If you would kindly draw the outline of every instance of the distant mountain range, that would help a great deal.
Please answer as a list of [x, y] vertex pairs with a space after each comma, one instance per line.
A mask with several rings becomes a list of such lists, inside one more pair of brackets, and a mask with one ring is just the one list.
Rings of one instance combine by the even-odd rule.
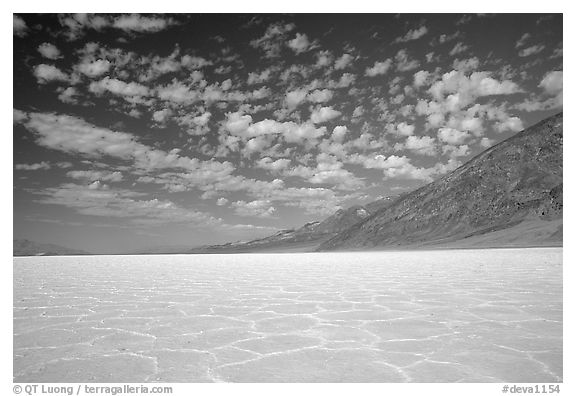
[[201, 247], [189, 250], [185, 253], [295, 252], [300, 251], [312, 251], [460, 247], [505, 247], [562, 246], [563, 180], [563, 114], [559, 113], [488, 149], [449, 174], [412, 192], [396, 197], [389, 197], [368, 204], [339, 211], [322, 222], [309, 223], [300, 228], [281, 231], [271, 236], [251, 241]]
[[51, 244], [43, 244], [24, 239], [13, 240], [13, 256], [48, 256], [71, 255], [89, 255], [90, 253], [84, 251], [71, 249], [57, 245]]

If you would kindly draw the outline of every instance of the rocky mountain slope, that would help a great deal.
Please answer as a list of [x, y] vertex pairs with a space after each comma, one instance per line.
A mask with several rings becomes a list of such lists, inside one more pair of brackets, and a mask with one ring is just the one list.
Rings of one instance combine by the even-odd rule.
[[83, 251], [71, 249], [57, 245], [51, 244], [43, 244], [24, 239], [13, 240], [13, 256], [48, 256], [71, 255], [86, 255], [91, 253]]
[[449, 246], [495, 246], [562, 245], [563, 181], [563, 115], [560, 113], [537, 124], [490, 148], [449, 174], [398, 199], [321, 244], [318, 250], [345, 250], [436, 245]]

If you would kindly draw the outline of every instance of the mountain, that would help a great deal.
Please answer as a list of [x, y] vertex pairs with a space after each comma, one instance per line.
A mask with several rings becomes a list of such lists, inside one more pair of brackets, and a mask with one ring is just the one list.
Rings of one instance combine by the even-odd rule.
[[189, 253], [237, 253], [260, 252], [292, 252], [313, 251], [322, 243], [363, 220], [380, 209], [384, 208], [395, 200], [390, 197], [386, 197], [363, 206], [358, 205], [347, 209], [338, 210], [335, 214], [320, 222], [310, 222], [297, 229], [282, 230], [268, 237], [246, 242], [235, 242], [219, 245], [205, 246], [186, 251]]
[[563, 179], [563, 115], [561, 113], [542, 121], [502, 142], [488, 149], [454, 171], [435, 181], [399, 198], [322, 243], [317, 250], [346, 250], [403, 247], [434, 246], [453, 247], [552, 245], [562, 245]]
[[43, 244], [24, 239], [15, 239], [13, 242], [13, 256], [48, 256], [71, 255], [87, 255], [92, 253], [90, 253], [83, 251], [71, 249], [57, 245], [51, 244]]

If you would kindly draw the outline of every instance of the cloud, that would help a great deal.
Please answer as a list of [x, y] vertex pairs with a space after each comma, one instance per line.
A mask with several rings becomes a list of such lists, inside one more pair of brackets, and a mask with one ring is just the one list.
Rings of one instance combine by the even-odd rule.
[[272, 73], [271, 69], [267, 69], [261, 72], [262, 73], [249, 72], [247, 82], [248, 85], [259, 84], [267, 82], [270, 78]]
[[375, 62], [373, 66], [369, 68], [366, 69], [365, 74], [366, 76], [373, 77], [379, 75], [386, 74], [390, 68], [392, 64], [392, 59], [388, 59], [382, 62]]
[[202, 57], [198, 56], [185, 55], [181, 58], [180, 62], [182, 66], [190, 70], [197, 70], [213, 64], [213, 62]]
[[308, 51], [310, 48], [310, 43], [308, 38], [306, 34], [304, 34], [296, 33], [296, 37], [290, 41], [289, 40], [287, 45], [297, 54], [299, 54]]
[[519, 50], [519, 56], [521, 57], [525, 57], [540, 53], [541, 52], [546, 48], [544, 45], [535, 45], [521, 50], [520, 52]]
[[461, 72], [467, 73], [473, 71], [474, 71], [479, 68], [480, 63], [479, 59], [476, 57], [470, 57], [472, 58], [465, 59], [459, 60], [461, 59], [455, 59], [453, 62], [453, 68], [458, 71], [463, 71]]
[[28, 30], [28, 28], [24, 20], [20, 17], [14, 14], [13, 15], [13, 34], [19, 37], [23, 37], [27, 34]]
[[141, 199], [145, 194], [135, 192], [124, 189], [111, 188], [98, 182], [87, 185], [80, 185], [68, 183], [36, 193], [42, 197], [37, 201], [41, 203], [65, 206], [73, 209], [80, 214], [92, 216], [124, 218], [130, 219], [131, 223], [151, 225], [158, 224], [179, 223], [204, 227], [219, 224], [220, 220], [200, 211], [182, 207], [168, 200], [150, 199]]
[[26, 119], [27, 121], [28, 117], [27, 113], [17, 109], [13, 109], [13, 122], [16, 123], [23, 123]]
[[100, 59], [93, 61], [86, 61], [77, 65], [77, 69], [83, 74], [91, 78], [98, 77], [105, 73], [110, 69], [111, 63], [107, 60]]
[[449, 127], [445, 127], [438, 130], [438, 137], [440, 141], [453, 145], [459, 145], [463, 143], [468, 139], [469, 135], [467, 132], [460, 131]]
[[315, 55], [317, 59], [315, 66], [315, 67], [320, 68], [326, 67], [330, 65], [333, 61], [333, 57], [330, 51], [326, 50], [324, 50], [316, 53]]
[[231, 206], [235, 208], [235, 214], [242, 216], [249, 217], [272, 218], [276, 211], [270, 200], [256, 200], [248, 202], [241, 200], [232, 203]]
[[81, 37], [86, 30], [90, 29], [98, 31], [109, 28], [114, 28], [130, 34], [139, 33], [156, 33], [169, 27], [177, 23], [171, 18], [150, 17], [137, 14], [123, 15], [116, 16], [110, 15], [78, 14], [60, 14], [59, 19], [60, 23], [65, 29], [68, 39], [75, 40]]
[[396, 127], [396, 132], [398, 135], [405, 136], [409, 136], [413, 134], [415, 129], [414, 125], [407, 124], [406, 122], [400, 122]]
[[41, 64], [34, 67], [33, 72], [37, 80], [40, 84], [44, 84], [53, 81], [61, 81], [65, 82], [70, 80], [69, 76], [53, 65]]
[[176, 23], [170, 18], [147, 17], [136, 14], [132, 14], [130, 15], [124, 15], [117, 17], [113, 20], [112, 27], [128, 32], [149, 33], [157, 32], [165, 29], [170, 26]]
[[516, 48], [518, 48], [524, 45], [526, 42], [531, 36], [531, 34], [529, 33], [524, 33], [518, 41], [516, 42], [515, 47]]
[[318, 89], [314, 91], [307, 95], [307, 99], [311, 102], [316, 103], [323, 103], [327, 102], [331, 100], [333, 96], [333, 92], [329, 89], [325, 89], [321, 90]]
[[217, 206], [224, 206], [228, 204], [229, 200], [223, 197], [219, 197], [216, 202]]
[[275, 58], [280, 56], [281, 51], [284, 40], [287, 34], [295, 28], [295, 24], [288, 24], [276, 23], [268, 26], [263, 36], [257, 39], [250, 41], [250, 46], [263, 50], [267, 58]]
[[349, 132], [346, 126], [336, 126], [333, 130], [331, 137], [333, 141], [337, 142], [338, 143], [342, 143], [347, 133]]
[[437, 154], [436, 149], [436, 139], [428, 136], [420, 136], [422, 137], [414, 136], [408, 136], [406, 140], [403, 145], [404, 149], [423, 155], [433, 156]]
[[59, 58], [61, 57], [60, 52], [56, 46], [52, 44], [48, 43], [42, 43], [38, 48], [39, 53], [44, 57], [50, 59], [54, 60]]
[[[198, 92], [190, 89], [190, 87], [179, 81], [174, 80], [171, 84], [164, 86], [160, 86], [156, 88], [156, 93], [158, 97], [163, 100], [173, 102], [177, 104], [191, 104], [199, 100], [200, 96]], [[146, 92], [146, 89], [141, 91]]]
[[291, 91], [286, 94], [286, 96], [285, 100], [287, 105], [289, 109], [293, 109], [297, 107], [300, 103], [304, 102], [306, 98], [308, 93], [308, 89], [299, 89], [297, 90]]
[[310, 116], [310, 120], [315, 124], [322, 123], [331, 120], [340, 116], [342, 112], [335, 110], [330, 106], [328, 107], [321, 107], [313, 110]]
[[24, 170], [28, 171], [41, 170], [47, 170], [51, 168], [50, 164], [44, 161], [43, 161], [39, 163], [29, 164], [16, 164], [14, 168], [17, 170]]
[[86, 171], [80, 170], [76, 170], [67, 172], [66, 175], [74, 179], [83, 179], [92, 182], [98, 181], [101, 182], [119, 182], [123, 180], [123, 176], [121, 172], [117, 171], [112, 172], [108, 171], [96, 171], [90, 170]]
[[89, 86], [89, 90], [94, 93], [101, 94], [105, 92], [109, 92], [119, 96], [136, 99], [144, 96], [148, 96], [151, 94], [149, 89], [145, 86], [136, 82], [131, 82], [127, 83], [123, 81], [114, 78], [106, 77], [104, 79], [92, 82]]
[[329, 85], [330, 88], [346, 88], [353, 84], [356, 80], [356, 76], [354, 74], [348, 73], [343, 73], [339, 81], [330, 80]]
[[77, 95], [78, 97], [78, 91], [73, 87], [66, 87], [68, 88], [62, 90], [58, 96], [58, 99], [64, 103], [72, 104], [76, 104], [78, 102], [76, 98]]
[[423, 70], [419, 71], [414, 74], [414, 81], [413, 83], [416, 88], [419, 88], [427, 84], [427, 82], [431, 76], [430, 72]]
[[560, 94], [561, 95], [563, 91], [563, 71], [551, 71], [546, 74], [541, 81], [538, 86], [543, 89], [547, 94], [552, 96]]
[[471, 47], [461, 42], [458, 42], [451, 50], [449, 53], [450, 56], [453, 56], [466, 51]]
[[180, 149], [173, 149], [168, 152], [150, 147], [138, 142], [135, 136], [124, 132], [117, 132], [90, 124], [81, 119], [72, 116], [41, 113], [29, 113], [27, 120], [23, 122], [24, 126], [36, 135], [36, 141], [39, 145], [71, 154], [79, 154], [93, 158], [97, 158], [106, 156], [131, 162], [133, 166], [140, 170], [149, 171], [164, 169], [183, 169], [188, 171], [184, 179], [202, 184], [224, 179], [232, 173], [235, 169], [230, 162], [204, 161], [179, 155]]
[[[473, 102], [475, 98], [479, 97], [497, 95], [507, 95], [522, 92], [518, 85], [512, 81], [508, 80], [499, 81], [493, 78], [489, 72], [474, 72], [468, 75], [461, 71], [454, 70], [441, 76], [441, 80], [434, 82], [428, 91], [435, 99], [440, 100], [453, 101], [445, 104], [449, 106], [451, 105], [453, 109], [458, 109]], [[445, 94], [449, 97], [444, 98]]]
[[397, 53], [395, 57], [397, 69], [400, 72], [412, 70], [416, 68], [420, 65], [419, 61], [414, 59], [410, 59], [408, 54], [405, 49], [400, 49]]
[[256, 161], [255, 165], [257, 168], [261, 168], [269, 171], [273, 173], [278, 173], [285, 169], [287, 169], [291, 163], [291, 159], [281, 158], [274, 161], [269, 157], [265, 157]]
[[396, 38], [394, 42], [397, 43], [406, 42], [419, 39], [421, 37], [428, 33], [428, 31], [427, 27], [423, 25], [420, 28], [409, 30], [404, 36]]
[[343, 190], [352, 190], [363, 187], [364, 183], [351, 172], [343, 168], [343, 163], [339, 161], [333, 156], [321, 153], [318, 157], [316, 167], [309, 167], [300, 165], [284, 172], [283, 176], [290, 176], [302, 178], [313, 184], [328, 184], [333, 185], [337, 188]]
[[500, 121], [496, 122], [494, 127], [496, 131], [501, 132], [509, 131], [518, 132], [524, 129], [523, 122], [517, 117], [508, 117], [507, 119]]
[[352, 55], [345, 53], [339, 58], [335, 61], [334, 66], [335, 69], [338, 70], [344, 69], [351, 65], [354, 58]]
[[453, 146], [451, 145], [444, 145], [442, 148], [442, 152], [443, 154], [447, 154], [452, 158], [456, 158], [466, 156], [470, 153], [470, 149], [468, 145]]

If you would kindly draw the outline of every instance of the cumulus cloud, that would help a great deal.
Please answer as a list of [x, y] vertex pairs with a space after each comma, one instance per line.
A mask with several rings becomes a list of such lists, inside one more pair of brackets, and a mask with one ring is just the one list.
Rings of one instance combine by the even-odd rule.
[[25, 22], [22, 18], [17, 15], [13, 14], [13, 34], [20, 37], [24, 37], [27, 33], [28, 32], [28, 28]]
[[319, 154], [316, 167], [309, 167], [300, 165], [282, 173], [286, 176], [293, 176], [302, 178], [313, 184], [328, 184], [333, 185], [337, 188], [343, 190], [353, 190], [364, 185], [363, 181], [347, 170], [343, 168], [343, 163], [339, 161], [333, 156], [322, 153]]
[[535, 45], [521, 50], [520, 52], [519, 50], [519, 56], [521, 57], [525, 57], [540, 53], [541, 52], [546, 48], [544, 45]]
[[315, 124], [322, 123], [336, 118], [340, 116], [342, 112], [335, 110], [330, 106], [328, 107], [321, 107], [313, 110], [310, 116], [310, 120]]
[[459, 145], [465, 142], [469, 138], [469, 134], [466, 132], [447, 127], [438, 129], [438, 137], [440, 141], [453, 145]]
[[67, 176], [74, 179], [83, 179], [87, 181], [94, 182], [98, 181], [101, 182], [119, 182], [123, 180], [123, 176], [121, 172], [117, 171], [112, 172], [108, 171], [80, 170], [74, 170], [66, 173]]
[[38, 48], [39, 53], [44, 57], [50, 59], [54, 60], [59, 58], [61, 57], [60, 52], [56, 46], [50, 43], [42, 43]]
[[469, 46], [461, 42], [458, 42], [451, 50], [449, 53], [450, 56], [453, 56], [462, 53], [466, 51], [470, 48]]
[[291, 159], [282, 158], [274, 160], [269, 157], [265, 157], [256, 161], [255, 165], [257, 168], [261, 168], [269, 171], [273, 173], [278, 173], [283, 170], [288, 168], [291, 163]]
[[108, 60], [99, 59], [94, 61], [88, 61], [80, 63], [77, 67], [79, 72], [91, 78], [98, 77], [107, 72], [110, 68], [111, 64]]
[[469, 154], [470, 153], [470, 149], [468, 145], [453, 146], [451, 145], [444, 145], [442, 148], [442, 152], [443, 154], [447, 154], [452, 158], [456, 158], [465, 156]]
[[395, 41], [397, 43], [406, 42], [419, 39], [421, 37], [428, 33], [428, 31], [427, 27], [423, 25], [424, 26], [418, 27], [420, 28], [410, 30], [403, 36], [396, 38]]
[[[178, 81], [174, 81], [169, 84], [164, 86], [160, 86], [156, 88], [156, 95], [161, 99], [167, 101], [173, 102], [177, 104], [190, 104], [195, 102], [200, 99], [200, 94], [196, 91], [192, 89], [184, 83]], [[145, 89], [142, 89], [142, 92], [147, 94], [149, 92]]]
[[257, 39], [250, 41], [250, 46], [263, 50], [267, 58], [275, 58], [280, 56], [282, 46], [287, 35], [291, 31], [295, 28], [295, 24], [289, 24], [275, 23], [268, 26], [263, 36]]
[[40, 84], [44, 84], [53, 81], [61, 81], [65, 82], [70, 80], [69, 76], [53, 65], [41, 64], [34, 67], [33, 72], [37, 80]]
[[400, 49], [397, 53], [395, 57], [397, 70], [401, 72], [412, 70], [416, 68], [420, 65], [419, 61], [414, 59], [410, 59], [408, 52], [404, 49]]
[[333, 92], [331, 90], [327, 89], [322, 89], [324, 90], [317, 89], [307, 95], [307, 99], [311, 102], [316, 103], [323, 103], [327, 102], [331, 100], [333, 96]]
[[311, 44], [306, 34], [304, 34], [296, 33], [296, 37], [288, 42], [288, 46], [297, 54], [299, 54], [308, 51], [310, 48]]
[[563, 71], [551, 71], [544, 76], [539, 85], [548, 95], [557, 95], [562, 93], [563, 89]]
[[136, 82], [131, 82], [127, 83], [121, 80], [115, 78], [105, 77], [104, 79], [92, 82], [89, 86], [89, 90], [94, 93], [101, 94], [105, 92], [109, 92], [116, 95], [126, 97], [136, 97], [136, 98], [150, 95], [149, 89], [145, 86]]
[[296, 89], [298, 90], [291, 91], [286, 94], [286, 96], [285, 100], [287, 105], [289, 109], [293, 109], [303, 102], [304, 102], [308, 94], [308, 90], [306, 89]]
[[39, 163], [29, 164], [17, 164], [13, 167], [17, 170], [24, 170], [28, 171], [41, 170], [47, 170], [51, 168], [50, 164], [47, 162], [43, 161]]
[[514, 132], [518, 132], [524, 129], [523, 123], [520, 118], [516, 117], [509, 117], [504, 120], [496, 122], [494, 127], [496, 131], [501, 132], [510, 131]]
[[415, 129], [414, 125], [407, 124], [406, 122], [400, 122], [396, 127], [396, 132], [398, 135], [405, 136], [409, 136], [413, 134]]
[[524, 45], [526, 42], [531, 36], [531, 34], [529, 33], [524, 33], [517, 42], [516, 41], [515, 47], [518, 48]]
[[354, 59], [352, 55], [345, 53], [339, 58], [335, 61], [334, 66], [335, 69], [338, 70], [344, 69], [351, 65], [353, 60]]
[[77, 98], [78, 94], [78, 91], [73, 87], [66, 87], [68, 88], [62, 90], [58, 95], [58, 99], [64, 103], [72, 104], [76, 104], [78, 102]]
[[414, 74], [414, 81], [413, 83], [416, 88], [419, 88], [425, 85], [427, 85], [426, 84], [430, 77], [430, 72], [423, 70], [419, 71]]
[[470, 57], [472, 58], [462, 59], [455, 59], [453, 62], [453, 66], [454, 70], [461, 71], [465, 73], [466, 73], [477, 70], [480, 65], [480, 60], [476, 57]]
[[249, 85], [265, 83], [266, 82], [270, 79], [271, 75], [271, 69], [266, 69], [260, 73], [250, 72], [248, 75], [247, 84]]
[[137, 32], [141, 33], [146, 32], [157, 32], [165, 29], [169, 26], [175, 23], [172, 19], [168, 18], [150, 17], [134, 14], [130, 15], [124, 15], [117, 17], [113, 20], [112, 27], [128, 32]]
[[392, 61], [391, 59], [387, 59], [387, 60], [380, 62], [375, 62], [373, 66], [366, 69], [365, 74], [366, 76], [373, 77], [379, 75], [381, 75], [386, 74], [392, 65]]
[[333, 141], [337, 142], [338, 143], [342, 143], [347, 133], [349, 132], [347, 127], [345, 126], [336, 126], [333, 130], [331, 137]]
[[428, 136], [420, 136], [422, 137], [414, 136], [408, 136], [403, 145], [404, 149], [411, 151], [418, 154], [432, 156], [436, 155], [436, 139]]
[[474, 72], [468, 75], [461, 71], [454, 70], [441, 76], [441, 80], [434, 82], [428, 91], [432, 96], [438, 100], [444, 100], [444, 96], [448, 95], [447, 100], [453, 101], [453, 107], [462, 107], [470, 103], [477, 97], [497, 95], [508, 95], [521, 92], [520, 87], [512, 81], [508, 80], [499, 81], [493, 78], [489, 72]]
[[271, 201], [267, 200], [256, 200], [248, 202], [241, 200], [232, 203], [231, 206], [235, 208], [235, 213], [240, 216], [250, 217], [271, 218], [275, 214], [276, 210]]
[[130, 34], [139, 33], [156, 33], [169, 27], [177, 23], [171, 18], [165, 18], [153, 16], [144, 16], [137, 14], [130, 14], [114, 16], [115, 15], [105, 15], [83, 14], [63, 14], [59, 15], [59, 19], [60, 23], [65, 29], [67, 37], [71, 40], [75, 40], [81, 37], [85, 31], [90, 29], [98, 31], [112, 28], [120, 30]]

